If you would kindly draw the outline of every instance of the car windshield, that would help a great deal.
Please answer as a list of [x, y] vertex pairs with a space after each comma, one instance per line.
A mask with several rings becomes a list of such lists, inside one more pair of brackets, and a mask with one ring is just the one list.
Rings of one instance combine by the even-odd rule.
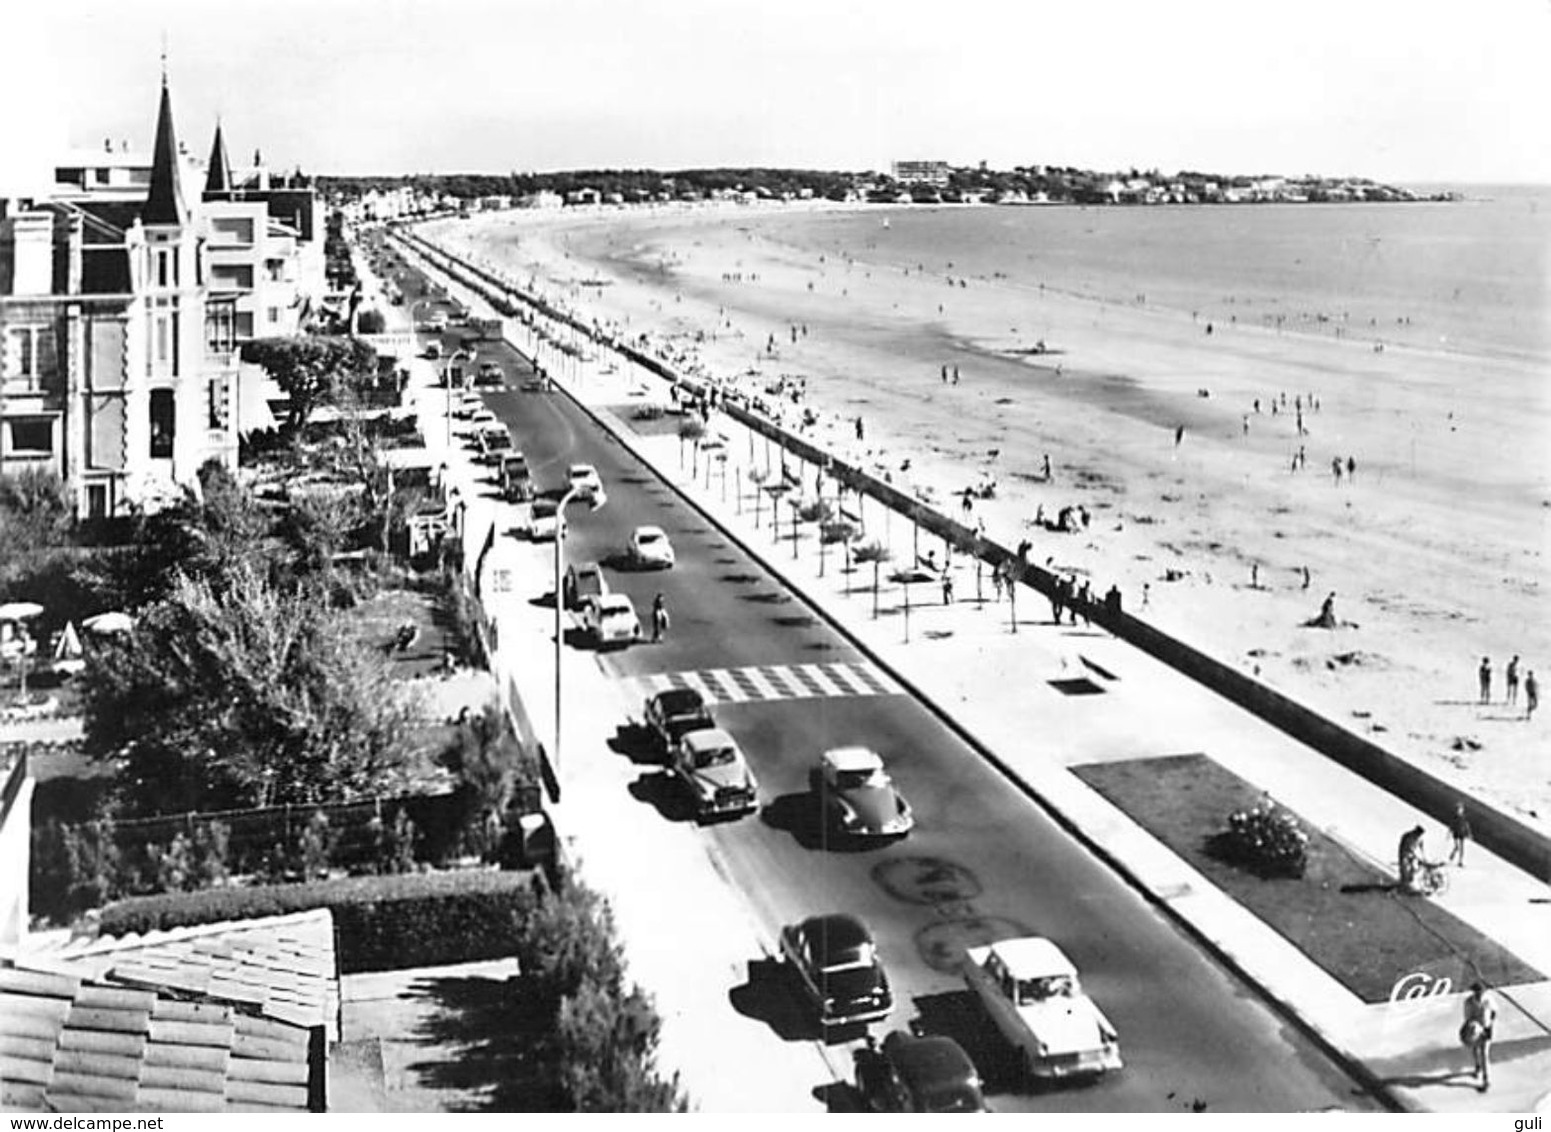
[[533, 509], [533, 518], [553, 518], [557, 510], [556, 504], [550, 501], [541, 501], [534, 504]]
[[653, 532], [644, 532], [637, 535], [637, 541], [639, 545], [644, 547], [654, 545], [662, 541], [663, 535]]
[[634, 610], [627, 606], [606, 606], [601, 609], [601, 616], [606, 619], [616, 619], [631, 616]]
[[1028, 1005], [1056, 997], [1071, 997], [1075, 992], [1074, 980], [1068, 976], [1063, 975], [1044, 978], [1025, 979], [1017, 981], [1017, 1005]]
[[692, 689], [685, 688], [667, 691], [660, 694], [657, 703], [664, 715], [677, 715], [687, 713], [698, 713], [703, 709], [704, 703], [700, 693]]
[[841, 770], [836, 773], [835, 779], [836, 787], [842, 790], [853, 790], [886, 785], [887, 779], [881, 770], [873, 769], [862, 769], [860, 770]]
[[735, 754], [733, 749], [729, 747], [722, 747], [697, 751], [695, 757], [695, 767], [704, 768], [731, 764], [735, 762]]

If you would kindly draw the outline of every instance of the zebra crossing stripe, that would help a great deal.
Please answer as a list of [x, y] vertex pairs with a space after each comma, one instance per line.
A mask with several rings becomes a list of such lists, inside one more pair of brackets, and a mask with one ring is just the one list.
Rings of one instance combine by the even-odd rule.
[[843, 696], [850, 694], [848, 688], [829, 678], [822, 665], [810, 663], [802, 666], [800, 673], [805, 682], [810, 682], [819, 689], [816, 694], [827, 697]]
[[741, 698], [736, 692], [723, 683], [720, 674], [725, 670], [705, 670], [700, 673], [701, 680], [712, 698], [717, 702], [736, 702]]
[[729, 676], [733, 682], [743, 694], [745, 700], [762, 700], [775, 697], [768, 696], [755, 680], [748, 669], [739, 668], [727, 670]]
[[777, 667], [763, 667], [756, 670], [777, 690], [779, 695], [784, 698], [797, 698], [801, 694], [787, 683], [786, 676], [782, 669]]
[[828, 693], [825, 688], [812, 673], [807, 665], [791, 667], [788, 671], [789, 675], [796, 678], [813, 696], [823, 696]]
[[871, 666], [853, 666], [850, 670], [850, 674], [867, 686], [872, 694], [891, 694], [891, 689]]
[[860, 682], [851, 665], [835, 663], [827, 663], [819, 666], [828, 678], [841, 689], [842, 695], [858, 695], [869, 694], [870, 690]]

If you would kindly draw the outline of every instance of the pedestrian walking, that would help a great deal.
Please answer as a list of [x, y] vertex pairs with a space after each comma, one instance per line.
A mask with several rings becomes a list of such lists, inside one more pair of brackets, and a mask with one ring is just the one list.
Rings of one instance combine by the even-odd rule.
[[1483, 983], [1477, 981], [1472, 984], [1469, 994], [1463, 1004], [1463, 1019], [1459, 1034], [1460, 1041], [1471, 1050], [1473, 1062], [1473, 1075], [1478, 1078], [1477, 1091], [1485, 1092], [1489, 1089], [1490, 1051], [1497, 1014], [1496, 1002], [1487, 992]]
[[1308, 590], [1311, 585], [1311, 574], [1306, 564], [1301, 568], [1302, 572], [1302, 590]]
[[960, 383], [960, 374], [958, 366], [953, 366], [953, 378], [952, 383], [955, 387]]
[[1332, 462], [1332, 469], [1335, 485], [1340, 486], [1343, 467], [1339, 457], [1333, 457]]
[[660, 642], [667, 633], [669, 626], [669, 615], [666, 607], [664, 595], [659, 592], [654, 599], [652, 611], [653, 637], [653, 643]]
[[941, 368], [941, 379], [942, 383], [946, 384], [948, 380], [948, 367], [944, 364]]
[[1490, 660], [1484, 655], [1478, 668], [1479, 702], [1484, 705], [1490, 702], [1492, 674]]
[[1049, 599], [1052, 609], [1053, 623], [1057, 625], [1061, 624], [1063, 609], [1063, 600], [1065, 584], [1064, 579], [1058, 578], [1053, 581]]
[[999, 564], [992, 572], [992, 577], [994, 600], [999, 604], [1003, 597], [1003, 586], [1004, 582], [1003, 573], [1003, 566]]
[[1174, 441], [1176, 448], [1181, 444], [1185, 432], [1185, 428], [1182, 424], [1176, 427], [1174, 434]]
[[1509, 662], [1505, 671], [1506, 693], [1506, 704], [1511, 705], [1516, 703], [1520, 680], [1519, 675], [1519, 663], [1520, 659], [1519, 655], [1514, 655]]
[[1525, 694], [1525, 720], [1529, 720], [1538, 705], [1538, 686], [1534, 671], [1530, 670], [1526, 675], [1524, 684]]
[[1150, 604], [1150, 583], [1144, 583], [1142, 589], [1142, 608], [1148, 608]]
[[1259, 570], [1258, 563], [1251, 563], [1251, 588], [1260, 589]]
[[1356, 463], [1354, 457], [1349, 456], [1346, 465], [1347, 476], [1349, 481], [1355, 481], [1355, 476]]
[[954, 585], [951, 573], [945, 569], [942, 578], [942, 588], [943, 604], [946, 605], [952, 604], [954, 593]]
[[1047, 452], [1043, 457], [1042, 470], [1044, 480], [1048, 482], [1052, 477], [1052, 467], [1051, 460]]
[[1449, 863], [1464, 867], [1465, 843], [1471, 839], [1472, 833], [1463, 802], [1456, 803], [1449, 825], [1452, 842]]

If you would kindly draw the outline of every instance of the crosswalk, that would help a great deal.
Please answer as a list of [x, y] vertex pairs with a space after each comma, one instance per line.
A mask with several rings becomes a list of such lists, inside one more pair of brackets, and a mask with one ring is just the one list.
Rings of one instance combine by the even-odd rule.
[[807, 698], [884, 695], [900, 694], [903, 690], [875, 666], [867, 663], [809, 663], [692, 670], [631, 676], [621, 679], [632, 693], [642, 698], [670, 688], [687, 687], [697, 690], [711, 703], [738, 703]]

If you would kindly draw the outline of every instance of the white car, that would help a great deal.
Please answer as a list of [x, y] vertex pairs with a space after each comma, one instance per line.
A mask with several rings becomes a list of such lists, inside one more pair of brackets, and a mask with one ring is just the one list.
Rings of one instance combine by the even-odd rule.
[[575, 492], [576, 498], [591, 502], [595, 507], [600, 506], [607, 500], [601, 480], [595, 468], [588, 464], [572, 464], [568, 471], [568, 479], [571, 490]]
[[500, 427], [501, 423], [496, 414], [487, 407], [482, 407], [470, 415], [468, 421], [474, 431], [480, 431], [489, 426]]
[[631, 562], [638, 567], [671, 568], [675, 563], [675, 553], [666, 533], [658, 526], [642, 526], [636, 528], [631, 535], [628, 551]]
[[825, 751], [812, 774], [812, 784], [819, 797], [827, 826], [854, 837], [898, 837], [909, 833], [915, 824], [912, 809], [893, 783], [882, 758], [876, 751], [860, 746], [846, 746]]
[[622, 593], [606, 593], [586, 598], [583, 604], [583, 626], [598, 647], [619, 644], [628, 644], [640, 639], [642, 631], [636, 612], [628, 596]]
[[759, 806], [757, 781], [735, 739], [725, 730], [711, 727], [686, 733], [673, 754], [672, 769], [692, 797], [699, 818], [754, 812]]
[[983, 1009], [1015, 1051], [1030, 1078], [1037, 1080], [1096, 1075], [1122, 1068], [1116, 1029], [1081, 988], [1075, 966], [1051, 940], [1032, 936], [1001, 941], [988, 946], [967, 949], [963, 973], [967, 986], [977, 996]]

